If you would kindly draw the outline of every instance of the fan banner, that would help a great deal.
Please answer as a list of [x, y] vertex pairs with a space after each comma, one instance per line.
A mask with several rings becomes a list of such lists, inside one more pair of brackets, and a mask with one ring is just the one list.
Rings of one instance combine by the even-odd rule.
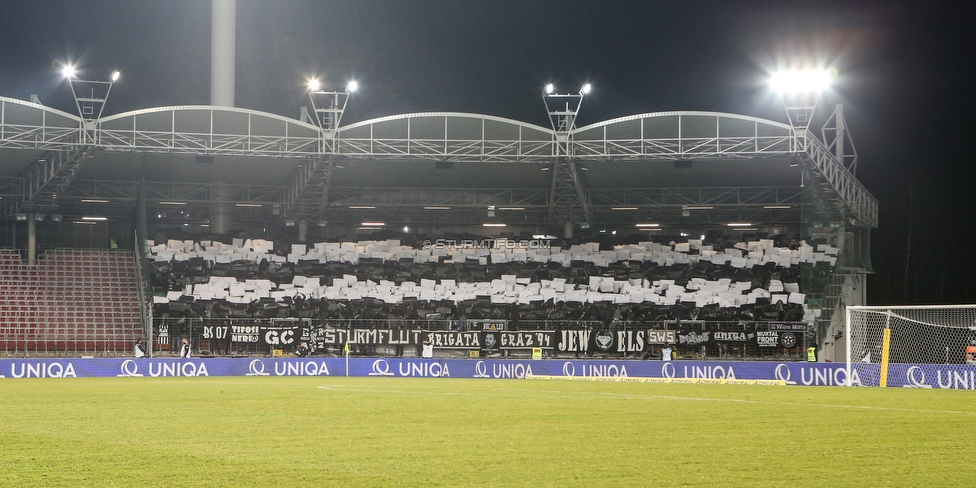
[[550, 331], [428, 331], [417, 329], [344, 329], [326, 328], [319, 331], [316, 343], [317, 347], [336, 346], [348, 343], [352, 345], [399, 346], [416, 346], [428, 340], [435, 348], [450, 349], [482, 350], [489, 352], [501, 349], [529, 349], [534, 348], [553, 349], [558, 342], [557, 332]]
[[801, 333], [805, 332], [808, 328], [807, 324], [800, 322], [768, 322], [768, 331], [777, 331], [796, 332]]
[[340, 329], [327, 327], [319, 330], [318, 336], [317, 347], [332, 346], [340, 346], [345, 344], [360, 345], [405, 346], [422, 344], [424, 335], [428, 332], [418, 329], [398, 328], [394, 329], [384, 328], [362, 329]]
[[290, 325], [285, 326], [267, 325], [258, 326], [260, 341], [263, 345], [278, 348], [291, 349], [298, 345], [302, 334], [301, 327]]
[[481, 349], [484, 343], [482, 333], [476, 331], [462, 332], [439, 331], [435, 332], [425, 332], [425, 337], [435, 348], [450, 349]]

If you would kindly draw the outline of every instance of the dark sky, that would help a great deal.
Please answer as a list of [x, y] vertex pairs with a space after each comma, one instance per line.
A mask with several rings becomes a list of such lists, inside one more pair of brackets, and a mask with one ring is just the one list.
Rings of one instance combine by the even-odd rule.
[[[752, 115], [786, 122], [781, 103], [764, 87], [769, 70], [806, 61], [837, 68], [839, 77], [825, 104], [842, 103], [859, 155], [858, 177], [880, 201], [881, 226], [874, 234], [874, 302], [974, 301], [976, 284], [969, 291], [969, 275], [976, 275], [975, 239], [973, 158], [965, 147], [976, 135], [973, 93], [974, 57], [970, 31], [976, 20], [967, 3], [877, 1], [814, 2], [434, 0], [270, 1], [238, 0], [236, 105], [295, 117], [304, 101], [304, 79], [312, 73], [337, 89], [354, 77], [362, 87], [351, 102], [343, 123], [404, 112], [451, 111], [482, 113], [548, 125], [540, 96], [542, 85], [552, 81], [563, 92], [575, 91], [586, 81], [595, 86], [582, 107], [578, 125], [631, 114], [672, 110], [708, 110]], [[0, 96], [24, 99], [35, 93], [47, 105], [74, 113], [68, 89], [52, 63], [62, 60], [76, 62], [86, 79], [105, 79], [114, 68], [123, 72], [105, 111], [109, 114], [151, 106], [205, 104], [209, 102], [210, 2], [206, 0], [112, 1], [3, 0], [0, 4]]]

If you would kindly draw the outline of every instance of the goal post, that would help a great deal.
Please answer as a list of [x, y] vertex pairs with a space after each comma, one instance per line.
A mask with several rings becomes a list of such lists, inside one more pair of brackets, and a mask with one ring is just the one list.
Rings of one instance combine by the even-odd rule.
[[879, 386], [935, 387], [976, 389], [976, 305], [944, 305], [940, 306], [894, 306], [890, 307], [858, 306], [847, 306], [845, 319], [848, 385]]

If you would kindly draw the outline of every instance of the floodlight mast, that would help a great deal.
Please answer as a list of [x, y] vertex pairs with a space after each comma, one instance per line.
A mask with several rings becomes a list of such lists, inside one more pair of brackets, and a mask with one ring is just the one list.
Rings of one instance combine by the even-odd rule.
[[351, 80], [343, 91], [333, 90], [321, 90], [321, 83], [316, 79], [311, 79], [308, 84], [309, 89], [308, 93], [315, 116], [316, 123], [323, 132], [327, 143], [333, 140], [335, 133], [339, 129], [340, 122], [350, 96], [354, 92], [358, 89], [358, 83]]
[[823, 93], [829, 88], [834, 76], [829, 70], [790, 70], [774, 73], [770, 79], [770, 87], [781, 95], [789, 122], [794, 131], [799, 150], [805, 149], [808, 130], [816, 108]]
[[562, 156], [568, 155], [569, 134], [575, 127], [575, 121], [581, 106], [582, 101], [585, 95], [590, 92], [592, 86], [588, 83], [583, 85], [577, 94], [556, 94], [554, 84], [550, 83], [543, 88], [542, 97], [548, 113], [551, 125], [557, 134], [557, 149]]
[[70, 65], [65, 65], [61, 71], [67, 80], [75, 100], [78, 113], [83, 120], [84, 128], [83, 135], [85, 139], [82, 143], [94, 142], [94, 128], [103, 113], [107, 100], [114, 85], [120, 78], [120, 73], [117, 69], [110, 74], [110, 81], [84, 80], [76, 78], [76, 69]]

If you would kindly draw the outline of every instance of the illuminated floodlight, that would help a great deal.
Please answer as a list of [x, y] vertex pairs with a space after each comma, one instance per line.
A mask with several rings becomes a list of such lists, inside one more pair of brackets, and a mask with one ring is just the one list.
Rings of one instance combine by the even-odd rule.
[[111, 77], [111, 81], [114, 82], [118, 81], [118, 80], [120, 77], [120, 72], [117, 70], [116, 70], [112, 72]]
[[320, 88], [320, 82], [316, 79], [312, 79], [308, 81], [308, 86], [311, 91], [318, 91]]
[[774, 73], [770, 79], [770, 86], [776, 91], [782, 93], [816, 93], [824, 91], [829, 88], [835, 75], [829, 70], [789, 70]]
[[552, 83], [548, 83], [550, 84], [545, 85], [544, 90], [546, 94], [552, 94], [554, 90], [554, 86]]
[[360, 224], [364, 227], [381, 227], [385, 226], [385, 223], [381, 222], [363, 222]]
[[583, 95], [589, 93], [591, 89], [591, 83], [587, 83], [582, 86], [580, 90], [580, 94]]
[[76, 70], [74, 66], [70, 65], [65, 65], [62, 69], [62, 73], [65, 78], [69, 78], [69, 79], [74, 77], [76, 73]]
[[506, 224], [504, 223], [485, 223], [484, 222], [483, 227], [506, 227]]
[[639, 223], [635, 225], [635, 226], [639, 228], [655, 228], [660, 226], [660, 224], [658, 223]]
[[638, 207], [612, 207], [611, 210], [618, 211], [631, 211], [638, 210]]
[[84, 216], [83, 215], [82, 220], [87, 221], [106, 221], [107, 219], [106, 217], [100, 216]]
[[346, 91], [350, 93], [351, 93], [355, 92], [358, 88], [358, 84], [354, 79], [353, 81], [349, 81], [346, 87]]
[[733, 223], [728, 223], [727, 226], [732, 227], [749, 227], [753, 225], [752, 223], [742, 222], [731, 222]]

